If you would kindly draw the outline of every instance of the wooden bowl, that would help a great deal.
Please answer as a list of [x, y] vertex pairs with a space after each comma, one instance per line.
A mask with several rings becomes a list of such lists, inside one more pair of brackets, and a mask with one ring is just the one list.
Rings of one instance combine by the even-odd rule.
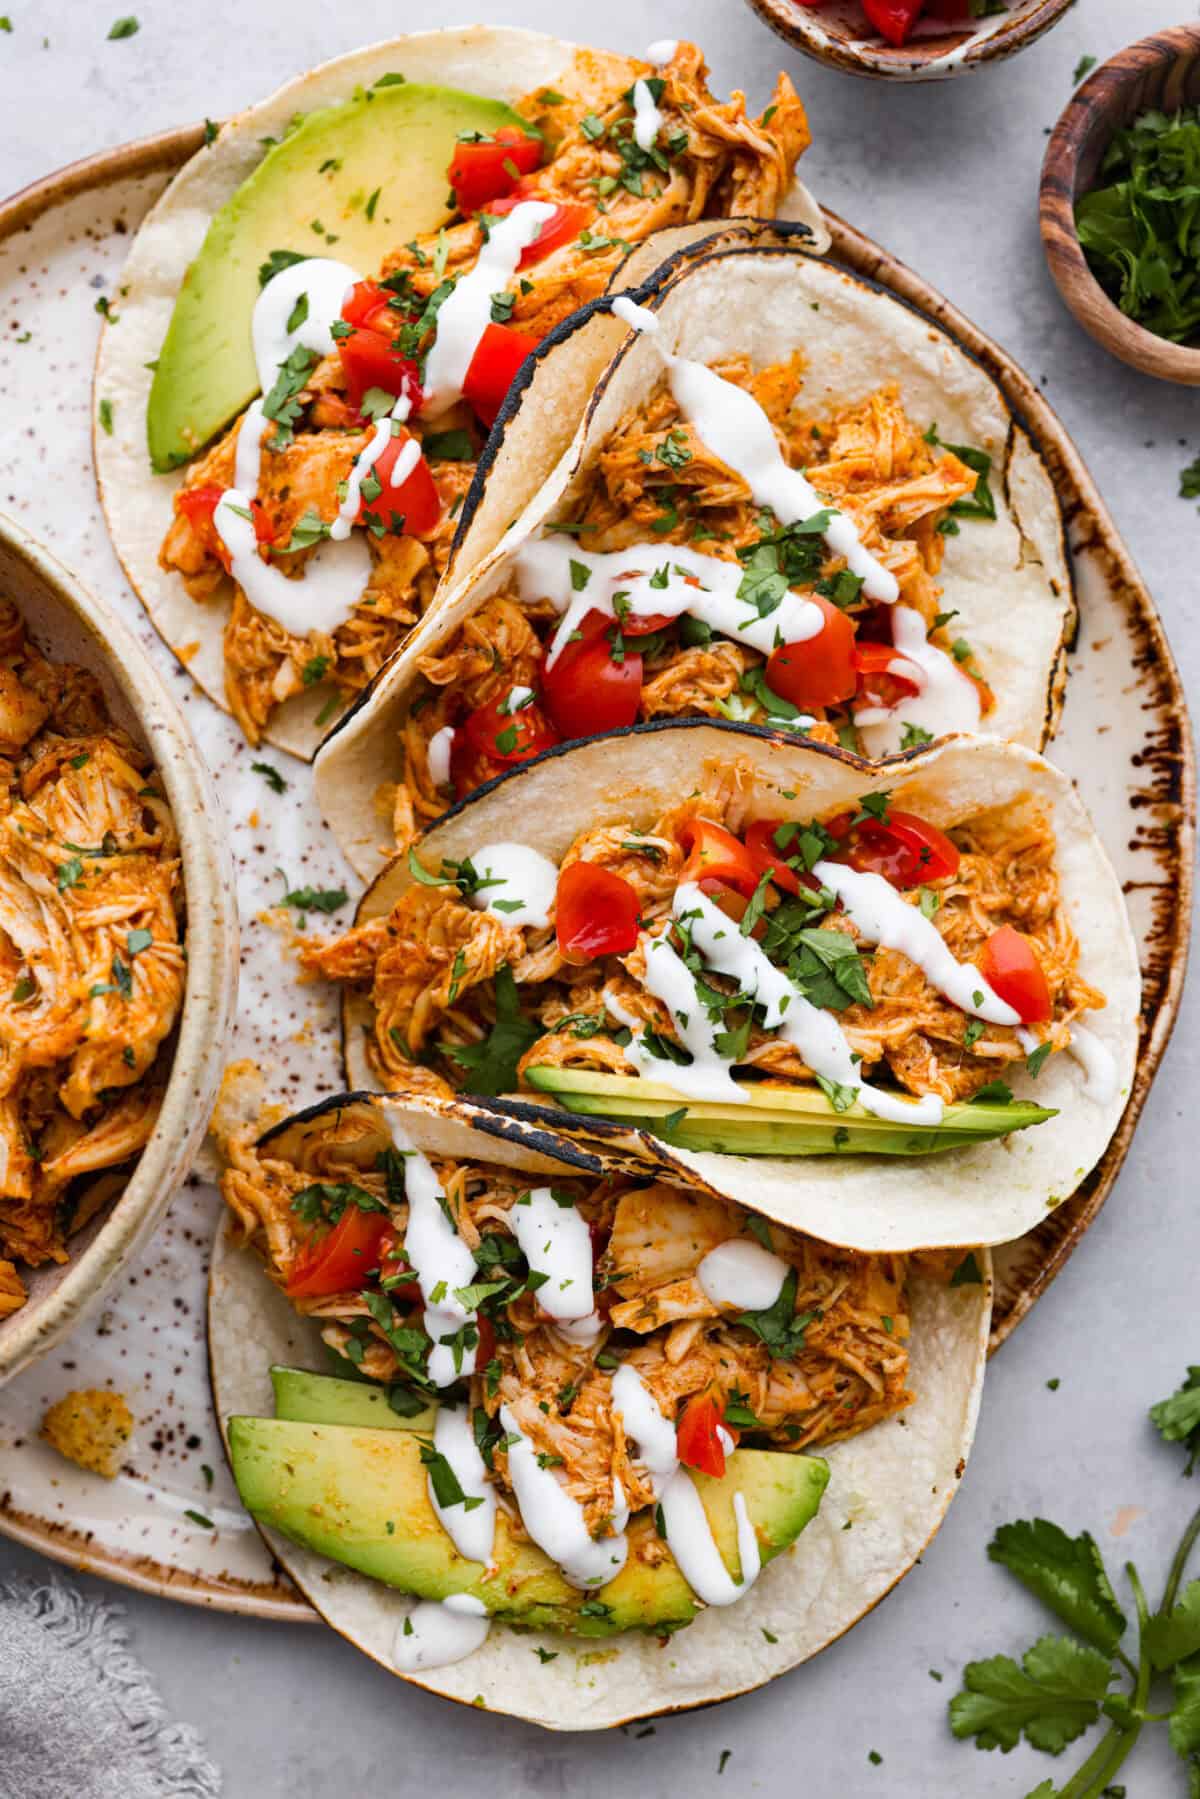
[[128, 628], [17, 524], [0, 513], [0, 593], [17, 604], [34, 642], [54, 660], [86, 666], [101, 681], [110, 715], [147, 749], [160, 773], [177, 828], [187, 909], [187, 981], [175, 1032], [171, 1068], [158, 1120], [121, 1193], [67, 1242], [68, 1262], [20, 1269], [29, 1295], [21, 1308], [0, 1322], [0, 1384], [29, 1364], [70, 1330], [147, 1238], [189, 1172], [200, 1146], [225, 1062], [233, 1023], [238, 967], [237, 913], [227, 826], [196, 744], [162, 681]]
[[1040, 185], [1040, 228], [1050, 272], [1069, 310], [1090, 335], [1124, 362], [1159, 379], [1200, 386], [1200, 349], [1177, 344], [1154, 334], [1123, 313], [1092, 274], [1078, 237], [1074, 218], [1077, 199], [1095, 185], [1100, 162], [1115, 132], [1149, 107], [1171, 112], [1200, 102], [1200, 25], [1182, 25], [1160, 31], [1129, 46], [1094, 71], [1073, 96], [1058, 122], [1047, 145]]
[[753, 9], [779, 35], [807, 55], [841, 71], [875, 79], [916, 82], [944, 79], [1004, 60], [1035, 41], [1064, 15], [1073, 0], [1015, 0], [1007, 11], [967, 28], [930, 22], [918, 37], [902, 48], [895, 48], [870, 31], [858, 0], [834, 0], [817, 10], [810, 10], [794, 0], [748, 0]]

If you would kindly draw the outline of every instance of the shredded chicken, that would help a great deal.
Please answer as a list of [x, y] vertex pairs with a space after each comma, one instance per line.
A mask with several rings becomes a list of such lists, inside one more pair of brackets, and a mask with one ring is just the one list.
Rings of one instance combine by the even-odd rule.
[[[714, 364], [721, 376], [750, 391], [769, 416], [789, 465], [804, 469], [820, 496], [852, 517], [864, 544], [898, 579], [900, 603], [921, 613], [933, 645], [963, 660], [963, 673], [977, 680], [985, 713], [993, 698], [947, 620], [938, 623], [941, 589], [937, 583], [945, 540], [938, 530], [953, 505], [975, 492], [977, 474], [960, 459], [935, 443], [908, 417], [895, 384], [830, 414], [816, 415], [803, 405], [804, 361], [800, 354], [757, 370], [744, 356]], [[589, 551], [609, 552], [635, 544], [698, 544], [706, 554], [733, 562], [764, 536], [763, 515], [743, 481], [716, 459], [681, 413], [665, 379], [606, 438], [567, 509]], [[461, 726], [474, 710], [517, 687], [542, 688], [542, 659], [561, 620], [546, 601], [522, 602], [515, 587], [492, 596], [445, 643], [417, 663], [427, 685], [403, 726], [404, 773], [391, 798], [397, 848], [446, 811], [453, 794], [430, 773], [429, 746], [436, 733]], [[780, 722], [764, 699], [762, 684], [768, 658], [754, 648], [718, 637], [698, 646], [673, 626], [631, 644], [644, 659], [638, 719], [705, 715], [765, 724]], [[854, 743], [851, 704], [811, 708], [814, 741]], [[499, 770], [499, 762], [482, 753], [454, 759], [451, 785], [460, 798]], [[861, 596], [844, 604], [860, 639], [891, 642], [890, 631]], [[793, 580], [795, 591], [827, 590], [847, 568], [843, 558], [826, 554], [811, 574]], [[888, 699], [876, 675], [874, 697]]]
[[[96, 678], [80, 668], [51, 664], [29, 643], [16, 607], [0, 599], [0, 947], [0, 1252], [30, 1264], [67, 1260], [66, 1238], [121, 1189], [113, 1173], [134, 1159], [153, 1130], [165, 1079], [163, 1047], [179, 1014], [185, 975], [182, 929], [183, 898], [176, 830], [150, 760], [109, 718]], [[6, 1261], [0, 1264], [0, 1314], [16, 1309], [25, 1297], [19, 1273]]]
[[[311, 976], [345, 981], [369, 997], [375, 1015], [372, 1055], [381, 1076], [398, 1085], [416, 1068], [459, 1087], [471, 1086], [472, 1074], [453, 1050], [492, 1041], [497, 1021], [496, 973], [508, 964], [519, 1000], [525, 1049], [507, 1084], [530, 1067], [576, 1067], [626, 1075], [636, 1072], [622, 1048], [631, 1021], [647, 1024], [662, 1037], [679, 1040], [672, 1013], [644, 987], [646, 945], [670, 930], [674, 890], [688, 874], [682, 832], [695, 816], [722, 823], [736, 836], [755, 815], [753, 766], [743, 761], [710, 766], [703, 788], [642, 831], [631, 821], [584, 831], [566, 852], [561, 866], [585, 859], [627, 880], [637, 894], [643, 933], [633, 951], [572, 967], [559, 953], [553, 928], [515, 927], [461, 902], [455, 889], [410, 885], [386, 917], [355, 927], [329, 943], [301, 943], [301, 963]], [[949, 833], [962, 854], [956, 874], [903, 892], [908, 904], [936, 904], [931, 920], [959, 963], [975, 964], [990, 932], [1008, 924], [1027, 937], [1046, 976], [1053, 1016], [1037, 1033], [1052, 1051], [1068, 1046], [1071, 1021], [1106, 1002], [1078, 969], [1079, 948], [1060, 894], [1055, 835], [1041, 807], [1030, 799], [973, 817]], [[878, 946], [862, 955], [861, 970], [871, 1002], [844, 994], [836, 1017], [867, 1077], [952, 1102], [966, 1100], [1029, 1053], [1016, 1028], [976, 1020], [944, 997], [903, 953]], [[730, 1003], [724, 1029], [746, 1021], [749, 1034], [736, 1063], [774, 1081], [810, 1083], [813, 1077], [793, 1045], [754, 1023], [727, 977], [705, 970], [707, 990]], [[803, 910], [795, 925], [858, 935], [842, 910]], [[772, 885], [762, 898], [767, 920], [787, 898]]]
[[[599, 295], [630, 247], [660, 228], [706, 217], [773, 217], [790, 187], [794, 165], [810, 142], [805, 112], [788, 77], [780, 75], [771, 103], [757, 122], [747, 117], [742, 93], [718, 103], [707, 89], [707, 70], [698, 47], [682, 41], [663, 69], [612, 54], [581, 50], [552, 90], [542, 87], [516, 105], [547, 142], [547, 161], [522, 182], [521, 197], [581, 206], [587, 215], [578, 235], [524, 269], [514, 288], [508, 322], [534, 345], [561, 321]], [[369, 682], [427, 608], [445, 565], [485, 431], [463, 402], [428, 427], [446, 444], [451, 433], [460, 446], [451, 460], [435, 442], [426, 452], [442, 508], [435, 528], [415, 536], [395, 527], [367, 534], [374, 574], [347, 622], [332, 633], [294, 635], [253, 608], [237, 587], [223, 638], [227, 699], [248, 740], [257, 742], [276, 708], [306, 688], [328, 682], [334, 708]], [[335, 355], [316, 363], [298, 397], [302, 411], [291, 441], [263, 455], [255, 508], [262, 555], [301, 581], [318, 544], [288, 550], [295, 528], [306, 518], [327, 526], [337, 513], [346, 479], [367, 438], [363, 420], [346, 399], [341, 360]], [[232, 486], [238, 423], [190, 466], [160, 553], [161, 566], [181, 578], [192, 598], [203, 603], [230, 589], [227, 556], [208, 514], [190, 505], [198, 489]], [[484, 238], [478, 218], [468, 217], [393, 250], [382, 267], [396, 295], [397, 326], [420, 315], [433, 290], [473, 268]], [[632, 85], [646, 76], [662, 81], [661, 126], [653, 153], [640, 152], [633, 138]], [[409, 427], [420, 440], [428, 433], [418, 414]]]
[[[605, 1325], [597, 1341], [586, 1347], [566, 1340], [524, 1286], [524, 1265], [513, 1240], [509, 1213], [533, 1179], [511, 1168], [433, 1157], [433, 1164], [458, 1230], [492, 1280], [507, 1273], [511, 1286], [482, 1302], [491, 1352], [470, 1381], [470, 1403], [493, 1421], [505, 1404], [540, 1454], [553, 1459], [558, 1479], [582, 1506], [595, 1536], [610, 1531], [614, 1479], [619, 1480], [632, 1512], [651, 1505], [656, 1495], [612, 1407], [614, 1364], [629, 1362], [671, 1421], [698, 1394], [735, 1408], [743, 1441], [787, 1451], [815, 1448], [862, 1430], [908, 1406], [910, 1316], [906, 1257], [857, 1255], [752, 1217], [733, 1204], [655, 1183], [556, 1181], [555, 1194], [571, 1200], [589, 1225], [595, 1246], [594, 1289]], [[372, 1102], [328, 1112], [286, 1151], [246, 1130], [230, 1142], [223, 1190], [237, 1236], [261, 1252], [272, 1280], [283, 1289], [331, 1228], [309, 1219], [312, 1194], [352, 1186], [372, 1205], [387, 1210], [390, 1240], [402, 1245], [408, 1213], [403, 1187], [378, 1166], [387, 1131]], [[403, 1249], [391, 1249], [380, 1271], [364, 1266], [358, 1289], [291, 1300], [299, 1312], [319, 1317], [328, 1346], [372, 1379], [421, 1385], [420, 1365], [401, 1360], [366, 1295], [390, 1292], [397, 1325], [422, 1332], [422, 1305], [404, 1279]], [[695, 1275], [706, 1253], [727, 1241], [752, 1235], [796, 1273], [793, 1322], [804, 1330], [783, 1354], [706, 1297]], [[493, 1427], [487, 1445], [494, 1477], [508, 1491], [507, 1454]], [[509, 1259], [495, 1255], [499, 1238]]]

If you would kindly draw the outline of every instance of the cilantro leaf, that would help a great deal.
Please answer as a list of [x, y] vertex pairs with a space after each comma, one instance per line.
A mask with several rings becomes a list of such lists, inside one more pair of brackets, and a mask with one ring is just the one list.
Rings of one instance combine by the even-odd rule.
[[[1173, 1672], [1174, 1704], [1170, 1715], [1169, 1740], [1177, 1755], [1186, 1758], [1200, 1754], [1200, 1655], [1178, 1663]], [[1190, 1791], [1195, 1792], [1198, 1782], [1193, 1768], [1191, 1775]]]
[[1026, 1652], [1020, 1665], [1004, 1654], [966, 1665], [963, 1688], [948, 1704], [951, 1730], [957, 1738], [975, 1737], [978, 1749], [1011, 1751], [1023, 1736], [1031, 1746], [1057, 1756], [1096, 1720], [1114, 1673], [1105, 1655], [1070, 1638], [1044, 1636]]
[[1020, 1520], [1000, 1527], [988, 1547], [989, 1559], [1004, 1566], [1053, 1612], [1092, 1645], [1110, 1655], [1116, 1650], [1126, 1627], [1126, 1619], [1116, 1599], [1096, 1543], [1088, 1531], [1072, 1538], [1050, 1520]]
[[819, 1315], [815, 1312], [795, 1313], [795, 1304], [798, 1282], [797, 1269], [790, 1268], [777, 1297], [770, 1307], [758, 1311], [742, 1313], [734, 1318], [733, 1323], [749, 1330], [763, 1342], [772, 1357], [784, 1359], [794, 1357], [804, 1346], [806, 1328]]
[[1164, 1670], [1187, 1658], [1200, 1653], [1200, 1580], [1190, 1582], [1184, 1590], [1177, 1605], [1168, 1613], [1158, 1613], [1149, 1620], [1144, 1633], [1145, 1646], [1155, 1669]]
[[1200, 1366], [1188, 1366], [1186, 1381], [1170, 1397], [1151, 1407], [1149, 1416], [1165, 1442], [1181, 1442], [1189, 1452], [1189, 1459], [1184, 1472], [1190, 1477], [1200, 1456]]
[[484, 1043], [463, 1045], [440, 1044], [441, 1050], [467, 1073], [467, 1091], [481, 1095], [497, 1095], [517, 1085], [517, 1063], [541, 1033], [541, 1028], [521, 1011], [514, 977], [510, 966], [504, 965], [497, 970], [495, 978], [496, 1021]]
[[297, 1192], [291, 1200], [290, 1209], [302, 1222], [310, 1225], [320, 1223], [332, 1225], [337, 1223], [349, 1205], [354, 1204], [360, 1211], [381, 1213], [387, 1210], [384, 1204], [368, 1191], [352, 1183], [337, 1183], [315, 1182]]

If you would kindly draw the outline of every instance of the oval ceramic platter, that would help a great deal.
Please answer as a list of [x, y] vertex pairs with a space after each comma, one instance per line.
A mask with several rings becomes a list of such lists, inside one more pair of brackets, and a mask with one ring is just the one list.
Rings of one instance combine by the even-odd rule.
[[[289, 885], [354, 887], [312, 805], [309, 769], [271, 751], [249, 751], [228, 719], [193, 689], [123, 582], [93, 493], [65, 514], [41, 476], [47, 460], [83, 468], [90, 458], [90, 368], [99, 329], [120, 329], [119, 277], [130, 235], [178, 166], [203, 142], [201, 128], [189, 128], [98, 156], [51, 177], [0, 206], [0, 385], [31, 428], [0, 455], [0, 488], [13, 512], [123, 612], [183, 703], [227, 807], [237, 866], [243, 935], [242, 1004], [236, 1052], [261, 1061], [273, 1097], [305, 1103], [340, 1086], [333, 998], [291, 980], [279, 926], [261, 917]], [[314, 1616], [278, 1571], [235, 1499], [211, 1406], [203, 1338], [205, 1278], [219, 1206], [213, 1188], [193, 1177], [141, 1262], [70, 1341], [0, 1391], [0, 1529], [60, 1560], [181, 1600], [282, 1618]], [[1125, 886], [1141, 955], [1144, 984], [1142, 1054], [1122, 1127], [1099, 1168], [1034, 1234], [999, 1252], [993, 1348], [1006, 1338], [1059, 1271], [1110, 1191], [1170, 1032], [1186, 960], [1194, 829], [1194, 774], [1183, 694], [1152, 603], [1063, 426], [1023, 373], [928, 286], [854, 229], [831, 217], [835, 257], [938, 321], [985, 364], [1050, 463], [1064, 506], [1081, 618], [1062, 726], [1051, 753], [1077, 779]], [[43, 1407], [70, 1387], [110, 1382], [128, 1396], [138, 1424], [131, 1460], [112, 1485], [73, 1469], [36, 1439]], [[289, 783], [283, 794], [272, 791], [263, 763]], [[95, 316], [102, 297], [116, 321]]]

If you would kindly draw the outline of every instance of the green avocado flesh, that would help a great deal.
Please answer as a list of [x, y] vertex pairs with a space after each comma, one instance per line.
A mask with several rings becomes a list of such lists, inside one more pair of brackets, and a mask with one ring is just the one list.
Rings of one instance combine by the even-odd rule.
[[251, 315], [260, 290], [258, 270], [275, 248], [343, 261], [363, 275], [375, 275], [386, 253], [420, 233], [436, 229], [449, 218], [447, 173], [459, 132], [493, 133], [499, 126], [523, 123], [505, 103], [452, 89], [406, 83], [375, 88], [309, 114], [275, 146], [214, 217], [199, 252], [186, 273], [158, 359], [147, 412], [148, 447], [153, 468], [162, 473], [189, 459], [240, 412], [260, 390], [251, 344]]
[[408, 1415], [396, 1412], [389, 1399], [389, 1387], [376, 1383], [323, 1375], [276, 1364], [270, 1371], [274, 1393], [275, 1417], [300, 1422], [433, 1432], [437, 1406], [432, 1403]]
[[[418, 1437], [400, 1421], [384, 1429], [236, 1416], [229, 1420], [230, 1459], [241, 1499], [255, 1519], [319, 1554], [420, 1598], [439, 1600], [456, 1593], [471, 1593], [498, 1619], [516, 1625], [604, 1638], [628, 1629], [667, 1630], [689, 1623], [700, 1608], [669, 1553], [654, 1567], [638, 1559], [638, 1544], [655, 1536], [651, 1514], [642, 1512], [629, 1527], [630, 1556], [618, 1577], [588, 1595], [569, 1586], [555, 1565], [531, 1542], [514, 1538], [503, 1510], [497, 1513], [494, 1572], [459, 1555], [431, 1505]], [[730, 1571], [738, 1569], [733, 1495], [742, 1492], [764, 1563], [790, 1546], [817, 1512], [830, 1473], [824, 1460], [770, 1451], [736, 1450], [722, 1479], [694, 1476], [716, 1542]]]
[[601, 1117], [640, 1128], [678, 1147], [750, 1156], [804, 1156], [834, 1154], [928, 1155], [1003, 1136], [1055, 1117], [1054, 1111], [1027, 1103], [947, 1105], [941, 1125], [907, 1126], [874, 1117], [857, 1104], [839, 1112], [819, 1088], [746, 1087], [755, 1097], [745, 1105], [690, 1101], [663, 1084], [637, 1077], [599, 1074], [594, 1071], [533, 1066], [524, 1071], [524, 1079], [538, 1091], [552, 1095], [564, 1108], [581, 1115]]

